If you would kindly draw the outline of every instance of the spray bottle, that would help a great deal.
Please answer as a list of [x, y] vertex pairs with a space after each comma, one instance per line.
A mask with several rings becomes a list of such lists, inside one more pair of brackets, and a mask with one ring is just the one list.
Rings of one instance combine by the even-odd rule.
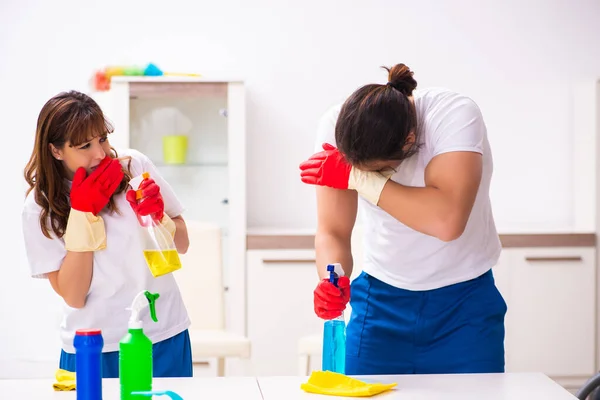
[[[180, 269], [182, 266], [178, 252], [171, 234], [162, 224], [150, 215], [142, 216], [138, 215], [137, 218], [142, 230], [142, 236], [144, 248], [143, 253], [147, 264], [153, 276], [158, 277]], [[136, 191], [136, 200], [140, 203], [144, 201], [142, 197], [142, 192], [139, 187], [143, 181], [150, 178], [150, 174], [145, 171], [142, 175], [132, 178], [130, 182], [131, 187]]]
[[119, 344], [119, 373], [121, 389], [121, 400], [140, 398], [131, 392], [152, 391], [153, 365], [153, 354], [152, 356], [153, 345], [151, 341], [143, 332], [143, 323], [140, 316], [141, 311], [148, 305], [152, 321], [157, 322], [155, 303], [160, 294], [153, 294], [147, 291], [142, 291], [136, 295], [130, 308], [131, 314], [129, 321], [128, 333], [122, 339]]
[[[340, 316], [331, 320], [326, 320], [324, 324], [323, 350], [322, 357], [322, 370], [345, 374], [345, 368], [346, 339], [345, 330], [346, 326], [345, 323], [344, 312]], [[329, 279], [331, 283], [338, 287], [338, 278], [345, 275], [340, 263], [336, 263], [327, 265], [327, 270], [329, 273]]]

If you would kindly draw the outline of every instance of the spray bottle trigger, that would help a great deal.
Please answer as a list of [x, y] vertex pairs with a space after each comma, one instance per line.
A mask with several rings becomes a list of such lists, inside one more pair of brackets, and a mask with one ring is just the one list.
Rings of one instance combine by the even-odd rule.
[[143, 196], [143, 192], [139, 188], [144, 180], [150, 178], [150, 174], [147, 172], [143, 172], [142, 175], [137, 176], [132, 178], [129, 183], [132, 188], [135, 192], [136, 196], [136, 200], [140, 200]]
[[154, 322], [158, 322], [156, 312], [155, 306], [155, 302], [160, 296], [159, 292], [155, 294], [148, 292], [150, 291], [145, 291], [144, 293], [149, 303], [149, 306], [151, 317]]
[[[142, 190], [137, 189], [135, 192], [136, 194], [136, 200], [140, 200], [143, 196], [143, 194]], [[144, 172], [142, 175], [142, 180], [140, 183], [141, 186], [141, 182], [142, 182], [150, 177], [150, 175], [148, 172]]]
[[335, 270], [335, 265], [331, 264], [328, 264], [327, 266], [327, 270], [329, 273], [329, 281], [336, 287], [338, 287], [338, 275]]

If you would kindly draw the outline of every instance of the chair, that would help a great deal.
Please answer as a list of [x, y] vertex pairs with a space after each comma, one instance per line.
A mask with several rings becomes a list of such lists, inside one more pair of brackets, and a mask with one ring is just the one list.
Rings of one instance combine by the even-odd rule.
[[221, 228], [217, 225], [191, 220], [186, 220], [190, 243], [188, 253], [180, 255], [183, 268], [173, 273], [179, 286], [186, 307], [191, 320], [191, 325], [189, 329], [192, 351], [192, 359], [194, 364], [204, 363], [207, 358], [216, 358], [217, 376], [225, 376], [225, 358], [250, 358], [251, 344], [249, 339], [242, 335], [227, 331], [225, 327], [225, 300], [224, 296]]
[[[311, 363], [312, 357], [319, 356], [322, 352], [323, 335], [321, 330], [321, 333], [304, 336], [299, 339], [297, 347], [298, 359], [298, 375], [303, 376], [310, 375]], [[362, 246], [363, 230], [361, 225], [357, 224], [354, 229], [352, 234], [351, 245], [354, 263], [352, 274], [350, 278], [352, 280], [358, 276], [362, 271], [363, 250]], [[351, 313], [351, 307], [349, 303], [344, 312], [345, 321], [347, 326]]]
[[587, 400], [585, 399], [594, 400], [600, 400], [600, 372], [587, 381], [581, 389], [576, 393], [576, 397], [580, 400]]
[[323, 338], [322, 334], [316, 334], [312, 335], [308, 335], [300, 338], [298, 342], [298, 375], [302, 376], [306, 375], [310, 375], [311, 367], [311, 363], [312, 357], [321, 354], [322, 350], [322, 344]]

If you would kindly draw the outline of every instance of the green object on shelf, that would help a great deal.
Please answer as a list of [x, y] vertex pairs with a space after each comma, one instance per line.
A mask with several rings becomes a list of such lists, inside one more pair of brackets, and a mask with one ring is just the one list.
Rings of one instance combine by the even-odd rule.
[[186, 160], [188, 145], [188, 137], [185, 135], [168, 135], [163, 137], [163, 156], [165, 164], [184, 164]]

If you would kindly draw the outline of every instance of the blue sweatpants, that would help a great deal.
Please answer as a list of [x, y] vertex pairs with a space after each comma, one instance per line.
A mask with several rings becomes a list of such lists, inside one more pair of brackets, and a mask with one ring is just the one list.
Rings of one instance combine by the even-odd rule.
[[[191, 354], [191, 346], [188, 329], [177, 335], [153, 345], [153, 377], [193, 377], [193, 372]], [[102, 372], [103, 378], [119, 378], [119, 351], [107, 352], [102, 354]], [[59, 368], [76, 373], [76, 359], [75, 354], [67, 353], [61, 349]]]
[[467, 373], [493, 373], [504, 372], [504, 321], [507, 305], [496, 287], [491, 269], [484, 274], [472, 280], [429, 291], [409, 291], [388, 285], [364, 272], [351, 283], [351, 301], [352, 313], [347, 327], [346, 362], [346, 375], [404, 374]]

